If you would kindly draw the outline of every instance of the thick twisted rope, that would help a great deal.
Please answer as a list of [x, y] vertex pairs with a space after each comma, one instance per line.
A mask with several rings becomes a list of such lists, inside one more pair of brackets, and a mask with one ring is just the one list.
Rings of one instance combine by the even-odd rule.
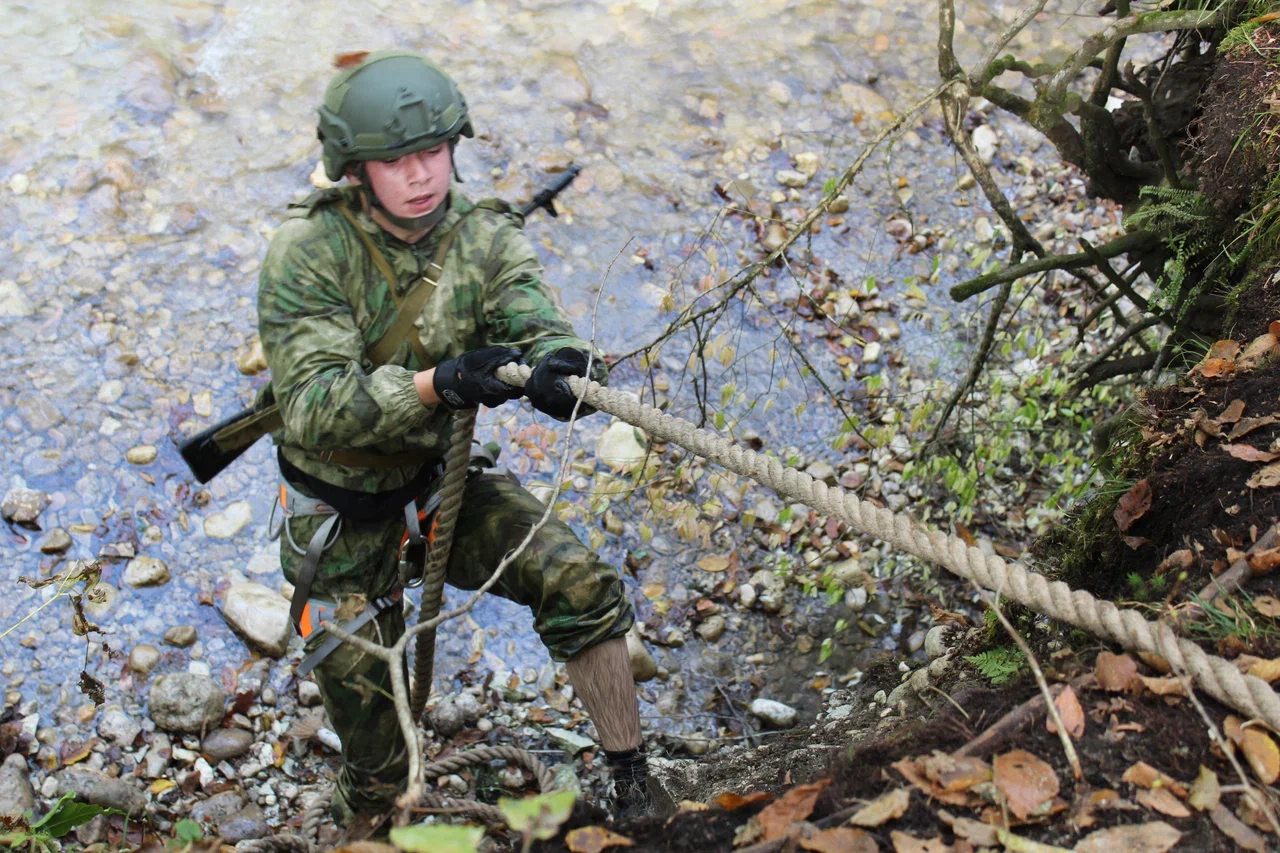
[[[458, 411], [454, 417], [450, 445], [445, 457], [446, 468], [440, 486], [441, 502], [435, 514], [434, 533], [427, 555], [423, 576], [419, 623], [427, 622], [438, 616], [443, 600], [443, 590], [452, 541], [464, 494], [476, 419], [476, 409]], [[436, 632], [434, 628], [418, 634], [415, 647], [414, 680], [411, 691], [410, 707], [415, 721], [421, 717], [432, 684]]]
[[[1188, 673], [1200, 688], [1224, 703], [1280, 732], [1280, 698], [1266, 681], [1243, 674], [1229, 661], [1207, 653], [1191, 641], [1179, 638], [1167, 624], [1149, 621], [1137, 611], [1126, 609], [1043, 576], [939, 531], [927, 531], [909, 516], [878, 507], [841, 488], [828, 486], [810, 475], [739, 446], [732, 441], [593, 382], [571, 376], [569, 386], [587, 404], [767, 486], [785, 498], [802, 503], [917, 557], [939, 564], [950, 571], [1054, 619], [1071, 624], [1132, 650], [1156, 654], [1166, 659], [1174, 670]], [[528, 366], [512, 364], [499, 368], [499, 378], [511, 385], [523, 386], [532, 371]]]

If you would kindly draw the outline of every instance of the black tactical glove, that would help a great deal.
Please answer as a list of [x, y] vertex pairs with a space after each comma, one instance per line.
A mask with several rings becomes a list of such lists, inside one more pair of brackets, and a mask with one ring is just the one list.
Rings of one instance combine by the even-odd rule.
[[[565, 377], [570, 376], [586, 377], [589, 356], [580, 350], [566, 347], [558, 350], [542, 359], [534, 368], [524, 388], [524, 393], [536, 409], [560, 421], [567, 421], [570, 417], [578, 398], [573, 394]], [[584, 403], [579, 409], [580, 418], [597, 411]], [[598, 358], [593, 364], [600, 365]]]
[[482, 404], [488, 407], [496, 407], [507, 401], [517, 399], [523, 395], [522, 389], [503, 383], [495, 374], [497, 368], [506, 364], [520, 361], [521, 353], [517, 349], [501, 346], [495, 346], [466, 352], [436, 365], [433, 381], [434, 390], [444, 403], [452, 409], [470, 409]]

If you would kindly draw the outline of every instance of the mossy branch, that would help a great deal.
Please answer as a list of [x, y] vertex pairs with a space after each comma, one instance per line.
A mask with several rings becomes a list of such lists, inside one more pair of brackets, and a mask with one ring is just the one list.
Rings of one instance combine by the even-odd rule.
[[[1094, 265], [1094, 259], [1086, 252], [1042, 257], [1009, 266], [993, 272], [976, 277], [951, 288], [950, 295], [954, 301], [960, 302], [999, 285], [1025, 276], [1056, 269], [1077, 270]], [[1160, 243], [1159, 238], [1147, 232], [1140, 231], [1125, 235], [1095, 249], [1101, 257], [1109, 259], [1129, 252], [1154, 247]]]

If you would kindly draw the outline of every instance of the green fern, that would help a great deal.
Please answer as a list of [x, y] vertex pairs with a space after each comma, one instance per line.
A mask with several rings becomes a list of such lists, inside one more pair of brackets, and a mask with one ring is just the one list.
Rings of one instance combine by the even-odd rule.
[[1124, 220], [1126, 230], [1147, 230], [1162, 235], [1171, 253], [1158, 284], [1157, 302], [1162, 306], [1176, 309], [1175, 320], [1180, 321], [1210, 281], [1211, 276], [1203, 273], [1194, 287], [1188, 290], [1185, 286], [1189, 270], [1210, 262], [1212, 253], [1217, 255], [1219, 234], [1215, 226], [1212, 203], [1202, 194], [1196, 191], [1166, 187], [1146, 186], [1140, 192], [1140, 197], [1151, 200]]
[[997, 647], [976, 655], [966, 656], [965, 660], [972, 664], [982, 676], [988, 679], [992, 685], [999, 685], [1008, 681], [1026, 666], [1026, 658], [1019, 649], [1012, 647]]

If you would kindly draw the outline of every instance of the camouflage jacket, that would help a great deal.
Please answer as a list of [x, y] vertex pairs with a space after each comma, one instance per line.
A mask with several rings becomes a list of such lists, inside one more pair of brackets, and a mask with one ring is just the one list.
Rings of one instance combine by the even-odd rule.
[[[565, 345], [587, 351], [541, 279], [542, 269], [530, 241], [512, 217], [479, 208], [454, 188], [447, 214], [429, 234], [411, 246], [391, 236], [362, 211], [356, 189], [347, 187], [315, 193], [290, 209], [290, 217], [275, 233], [261, 270], [258, 303], [260, 336], [285, 426], [272, 436], [288, 461], [306, 473], [338, 486], [371, 493], [404, 485], [419, 468], [353, 468], [324, 461], [323, 451], [350, 450], [389, 455], [418, 452], [441, 458], [447, 448], [452, 412], [446, 406], [423, 407], [413, 384], [413, 373], [471, 349], [500, 344], [519, 348], [530, 365]], [[432, 365], [421, 365], [406, 339], [387, 365], [375, 366], [365, 352], [390, 327], [397, 304], [360, 237], [333, 204], [341, 198], [380, 249], [397, 277], [398, 295], [403, 296], [431, 263], [442, 235], [462, 223], [443, 265], [444, 272], [416, 322], [419, 336]]]

